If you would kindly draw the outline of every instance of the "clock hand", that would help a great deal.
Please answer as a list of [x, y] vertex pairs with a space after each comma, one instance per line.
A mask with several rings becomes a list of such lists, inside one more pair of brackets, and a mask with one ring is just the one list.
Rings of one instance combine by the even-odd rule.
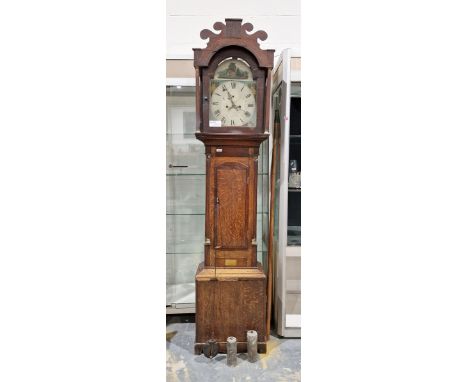
[[232, 105], [229, 109], [230, 110], [234, 108], [237, 110], [237, 108], [240, 106], [236, 106], [232, 100], [233, 96], [228, 92], [230, 91], [227, 91], [228, 95], [228, 99], [229, 99]]

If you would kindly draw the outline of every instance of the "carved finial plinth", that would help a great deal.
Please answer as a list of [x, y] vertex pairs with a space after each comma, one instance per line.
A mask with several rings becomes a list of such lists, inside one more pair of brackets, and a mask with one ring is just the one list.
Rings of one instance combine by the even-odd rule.
[[[214, 31], [208, 29], [203, 29], [200, 33], [200, 37], [204, 40], [208, 40], [206, 48], [202, 49], [194, 49], [195, 53], [195, 62], [200, 66], [206, 66], [210, 58], [217, 51], [228, 46], [240, 46], [245, 48], [252, 52], [256, 57], [261, 67], [272, 67], [273, 55], [274, 50], [265, 50], [261, 49], [258, 40], [265, 41], [268, 36], [265, 31], [259, 30], [253, 33], [248, 33], [253, 30], [253, 26], [250, 22], [242, 24], [242, 19], [234, 18], [226, 18], [224, 23], [219, 21], [213, 24]], [[215, 33], [215, 31], [220, 33]]]
[[200, 32], [200, 36], [203, 40], [208, 39], [207, 48], [212, 42], [214, 40], [222, 38], [236, 38], [238, 39], [247, 38], [253, 41], [260, 47], [257, 41], [259, 39], [263, 41], [267, 39], [268, 36], [266, 32], [262, 30], [260, 30], [252, 34], [248, 34], [247, 32], [251, 32], [253, 29], [253, 25], [249, 23], [242, 24], [242, 19], [225, 18], [225, 24], [221, 22], [217, 22], [213, 25], [213, 29], [221, 32], [217, 34], [208, 29], [204, 29]]

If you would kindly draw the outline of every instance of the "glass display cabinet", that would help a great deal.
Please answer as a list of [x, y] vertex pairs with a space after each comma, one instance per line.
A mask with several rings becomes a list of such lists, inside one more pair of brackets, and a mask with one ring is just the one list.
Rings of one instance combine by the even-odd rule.
[[[205, 189], [206, 163], [203, 143], [195, 138], [195, 82], [193, 78], [174, 77], [166, 79], [166, 310], [166, 314], [195, 313], [195, 275], [198, 265], [203, 259], [205, 219]], [[263, 238], [258, 240], [257, 258], [266, 268], [268, 231], [268, 190], [269, 186], [268, 155], [268, 140], [260, 146], [257, 201], [257, 238]], [[181, 60], [168, 63], [168, 72], [177, 70]]]
[[189, 313], [194, 312], [195, 302], [195, 294], [194, 271], [203, 257], [204, 217], [205, 183], [205, 161], [203, 144], [195, 139], [195, 86], [169, 85], [166, 88], [166, 307], [167, 313]]
[[301, 333], [301, 181], [301, 93], [300, 70], [300, 57], [294, 57], [288, 48], [280, 56], [273, 72], [273, 87], [272, 114], [278, 109], [280, 117], [280, 133], [276, 145], [276, 177], [274, 181], [275, 192], [274, 205], [274, 230], [272, 238], [273, 242], [272, 249], [274, 262], [274, 317], [277, 331], [279, 335], [287, 337], [300, 337]]

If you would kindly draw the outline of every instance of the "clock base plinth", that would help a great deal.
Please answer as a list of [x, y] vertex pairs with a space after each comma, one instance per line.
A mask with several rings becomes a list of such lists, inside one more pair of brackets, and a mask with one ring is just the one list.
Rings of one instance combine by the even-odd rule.
[[256, 268], [212, 268], [205, 268], [203, 261], [198, 268], [196, 276], [196, 323], [195, 354], [200, 354], [205, 343], [212, 339], [218, 342], [219, 352], [226, 353], [226, 342], [228, 337], [232, 336], [237, 338], [237, 348], [240, 353], [247, 352], [247, 331], [254, 330], [258, 332], [258, 353], [266, 353], [266, 277], [259, 262]]

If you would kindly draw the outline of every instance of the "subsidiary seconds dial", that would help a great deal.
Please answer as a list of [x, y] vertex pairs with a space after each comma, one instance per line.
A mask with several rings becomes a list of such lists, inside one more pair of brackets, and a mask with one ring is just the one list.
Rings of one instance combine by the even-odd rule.
[[222, 81], [213, 91], [211, 97], [210, 106], [212, 117], [220, 121], [222, 126], [244, 126], [246, 127], [255, 126], [256, 112], [256, 105], [255, 94], [251, 87], [253, 83], [242, 81]]

